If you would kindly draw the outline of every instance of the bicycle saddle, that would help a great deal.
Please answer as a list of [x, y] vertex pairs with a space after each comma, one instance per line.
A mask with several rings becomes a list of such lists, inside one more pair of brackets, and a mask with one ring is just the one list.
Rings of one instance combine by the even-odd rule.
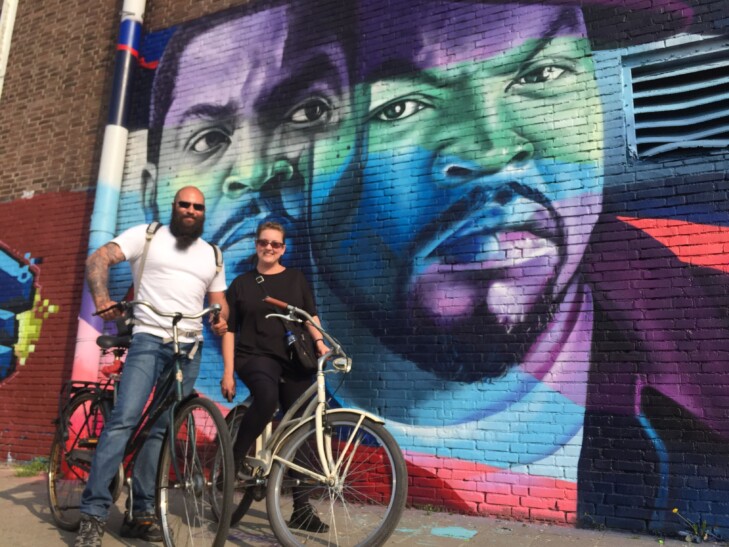
[[131, 340], [131, 335], [120, 336], [104, 335], [100, 335], [96, 340], [96, 344], [103, 349], [110, 349], [116, 347], [123, 347], [128, 348], [130, 344]]

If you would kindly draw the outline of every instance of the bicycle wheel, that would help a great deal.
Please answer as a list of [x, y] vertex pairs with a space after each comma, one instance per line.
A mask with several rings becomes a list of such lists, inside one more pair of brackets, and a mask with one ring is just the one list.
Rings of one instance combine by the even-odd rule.
[[[361, 415], [355, 412], [341, 412], [327, 415], [324, 431], [325, 448], [331, 451], [332, 461], [341, 462], [335, 477], [329, 484], [289, 470], [289, 461], [316, 473], [322, 473], [322, 467], [316, 444], [316, 430], [314, 422], [309, 422], [296, 431], [284, 442], [278, 454], [281, 459], [274, 463], [269, 478], [267, 494], [267, 512], [274, 535], [285, 547], [310, 543], [347, 546], [366, 545], [380, 545], [392, 534], [403, 512], [407, 494], [407, 473], [405, 461], [395, 440], [383, 426], [367, 418], [358, 426]], [[296, 528], [288, 519], [292, 513], [294, 493], [299, 500], [306, 499], [329, 529], [324, 532], [314, 532]], [[306, 528], [306, 522], [298, 522], [299, 526]]]
[[85, 487], [94, 452], [106, 418], [106, 409], [94, 393], [88, 391], [77, 394], [69, 403], [60, 418], [61, 422], [51, 448], [48, 472], [48, 494], [51, 513], [57, 526], [63, 529], [73, 531], [78, 529], [80, 521], [80, 513], [79, 509], [82, 493]]
[[[248, 488], [236, 485], [233, 494], [233, 510], [231, 516], [231, 526], [236, 525], [248, 511], [254, 499], [252, 488]], [[247, 409], [247, 405], [242, 404], [237, 406], [229, 412], [226, 418], [232, 441], [236, 439], [240, 421]]]
[[230, 438], [224, 419], [215, 404], [208, 399], [194, 398], [181, 406], [176, 412], [174, 424], [161, 453], [157, 481], [159, 510], [165, 546], [224, 545], [228, 532], [232, 507], [233, 477], [233, 465]]

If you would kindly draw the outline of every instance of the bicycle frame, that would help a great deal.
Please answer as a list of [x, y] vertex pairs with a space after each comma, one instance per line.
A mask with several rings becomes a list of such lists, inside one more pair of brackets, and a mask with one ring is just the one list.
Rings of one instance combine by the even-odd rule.
[[[238, 470], [234, 487], [237, 493], [231, 518], [233, 526], [248, 512], [253, 502], [265, 499], [271, 529], [280, 544], [289, 547], [314, 544], [381, 545], [395, 530], [407, 500], [407, 466], [396, 440], [385, 428], [384, 420], [366, 411], [348, 408], [329, 408], [325, 378], [329, 374], [350, 371], [351, 361], [339, 343], [317, 324], [309, 313], [267, 296], [265, 302], [286, 311], [286, 315], [275, 313], [266, 316], [304, 323], [316, 339], [320, 333], [330, 349], [318, 358], [315, 379], [286, 411], [277, 423], [271, 420], [257, 439], [255, 449], [245, 454], [245, 466]], [[227, 416], [226, 421], [231, 432], [241, 427], [240, 417], [251, 410], [245, 403]]]
[[[275, 446], [271, 463], [275, 461], [285, 462], [288, 467], [312, 478], [319, 480], [328, 480], [332, 477], [338, 475], [343, 462], [344, 456], [349, 450], [350, 446], [346, 445], [339, 460], [335, 462], [331, 453], [331, 444], [325, 441], [326, 429], [326, 416], [340, 413], [359, 414], [360, 418], [356, 428], [351, 436], [354, 437], [363, 421], [367, 418], [376, 423], [384, 424], [384, 420], [373, 414], [363, 410], [346, 408], [336, 409], [326, 409], [326, 401], [318, 398], [312, 399], [309, 404], [315, 406], [313, 416], [309, 415], [298, 420], [290, 419], [280, 437], [275, 440]], [[279, 448], [285, 440], [306, 424], [314, 419], [316, 426], [316, 439], [320, 460], [325, 468], [324, 475], [315, 473], [291, 461], [284, 460], [277, 455]], [[319, 391], [318, 382], [311, 387]], [[322, 372], [322, 387], [324, 384], [324, 377]], [[306, 398], [308, 391], [301, 398]], [[286, 421], [286, 414], [281, 422]], [[280, 430], [280, 426], [276, 431]]]
[[[136, 457], [147, 438], [152, 427], [166, 409], [170, 410], [170, 420], [174, 420], [174, 411], [177, 406], [196, 395], [192, 394], [186, 398], [182, 398], [182, 382], [184, 378], [180, 365], [180, 357], [184, 354], [179, 351], [179, 343], [175, 336], [174, 353], [174, 366], [167, 374], [159, 392], [156, 391], [151, 403], [146, 407], [131, 436], [125, 449], [124, 475], [130, 477]], [[59, 401], [59, 417], [55, 421], [60, 428], [64, 428], [61, 434], [66, 434], [65, 429], [67, 425], [61, 418], [63, 414], [63, 409], [76, 397], [82, 393], [87, 392], [94, 394], [99, 403], [104, 406], [108, 416], [116, 402], [117, 381], [120, 375], [112, 373], [107, 380], [102, 382], [80, 381], [71, 381], [65, 386]], [[177, 384], [177, 390], [172, 391], [173, 382]], [[174, 334], [178, 333], [175, 328]]]
[[[178, 329], [177, 325], [185, 317], [180, 313], [168, 313], [158, 310], [148, 302], [141, 300], [134, 300], [127, 302], [120, 302], [118, 306], [123, 308], [138, 305], [146, 306], [159, 315], [165, 317], [170, 317], [172, 321], [173, 364], [163, 381], [159, 390], [155, 390], [151, 403], [146, 407], [131, 436], [125, 448], [124, 469], [125, 481], [128, 487], [130, 499], [129, 507], [131, 508], [133, 491], [131, 484], [133, 469], [137, 457], [147, 439], [152, 428], [165, 411], [169, 411], [169, 425], [174, 424], [176, 409], [183, 403], [198, 396], [195, 392], [184, 398], [182, 390], [184, 376], [180, 363], [180, 359], [185, 353], [180, 351]], [[169, 443], [175, 474], [180, 476], [176, 456], [174, 452], [174, 443]], [[219, 312], [220, 307], [216, 305], [196, 315], [197, 318], [208, 313], [213, 309], [213, 313]]]
[[[194, 393], [183, 399], [181, 390], [183, 375], [179, 363], [179, 355], [176, 351], [174, 358], [174, 367], [169, 370], [159, 392], [155, 392], [151, 402], [145, 409], [125, 449], [125, 461], [124, 467], [127, 483], [130, 479], [134, 464], [137, 456], [148, 437], [152, 427], [165, 411], [169, 411], [170, 417], [170, 424], [174, 423], [174, 412], [181, 403], [198, 395]], [[176, 389], [171, 389], [176, 382]]]

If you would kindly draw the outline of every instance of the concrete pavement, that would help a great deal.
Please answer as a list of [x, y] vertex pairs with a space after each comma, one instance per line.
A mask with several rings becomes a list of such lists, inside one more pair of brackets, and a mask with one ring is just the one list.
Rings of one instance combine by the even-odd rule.
[[[660, 545], [658, 538], [651, 536], [543, 525], [408, 509], [387, 545], [404, 547], [425, 546], [451, 547], [464, 546], [520, 547], [625, 547], [655, 547]], [[16, 477], [13, 470], [4, 465], [0, 467], [0, 546], [16, 547], [60, 546], [73, 544], [74, 534], [57, 529], [54, 524], [48, 506], [44, 475], [26, 478]], [[231, 529], [229, 545], [248, 545], [256, 547], [274, 546], [278, 544], [269, 527], [262, 502], [254, 505], [241, 524]], [[112, 512], [104, 539], [104, 547], [151, 545], [143, 541], [122, 539], [118, 535], [123, 512], [122, 501]], [[668, 539], [662, 544], [668, 547], [678, 547], [687, 543], [674, 539]]]

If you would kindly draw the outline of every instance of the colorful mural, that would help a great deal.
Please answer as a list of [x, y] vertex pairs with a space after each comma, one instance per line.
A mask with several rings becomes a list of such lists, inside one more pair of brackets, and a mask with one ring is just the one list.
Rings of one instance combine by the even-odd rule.
[[[207, 195], [206, 237], [224, 248], [229, 279], [251, 267], [255, 226], [264, 219], [276, 219], [288, 228], [287, 264], [304, 270], [316, 289], [319, 311], [354, 357], [354, 370], [344, 382], [328, 386], [336, 403], [361, 407], [384, 416], [411, 463], [413, 500], [476, 513], [667, 532], [680, 528], [672, 508], [729, 531], [729, 375], [729, 325], [726, 260], [717, 260], [708, 244], [725, 243], [725, 229], [699, 223], [676, 208], [664, 208], [662, 219], [637, 209], [629, 191], [609, 185], [612, 153], [606, 105], [622, 86], [600, 73], [596, 51], [631, 46], [629, 28], [615, 40], [593, 18], [601, 2], [529, 1], [517, 3], [422, 0], [394, 5], [376, 0], [345, 4], [315, 0], [238, 8], [148, 36], [143, 47], [144, 67], [135, 101], [140, 128], [132, 136], [118, 230], [139, 222], [169, 218], [174, 191], [187, 184], [197, 184]], [[693, 12], [679, 2], [657, 0], [626, 13], [642, 43], [685, 31]], [[220, 357], [211, 336], [197, 388], [219, 402]], [[657, 12], [672, 15], [654, 34], [645, 27]], [[616, 0], [608, 3], [611, 10], [635, 4]], [[119, 273], [118, 291], [129, 285]]]
[[0, 437], [0, 449], [5, 456], [9, 451], [17, 461], [29, 461], [37, 457], [47, 455], [54, 433], [53, 421], [58, 415], [59, 394], [63, 383], [71, 377], [78, 319], [79, 297], [83, 281], [83, 266], [88, 238], [88, 221], [93, 200], [93, 192], [48, 192], [25, 195], [22, 199], [0, 203], [0, 344], [0, 423], [4, 424]]
[[0, 242], [0, 383], [16, 372], [18, 366], [23, 366], [27, 358], [35, 350], [35, 344], [39, 338], [43, 321], [50, 313], [58, 312], [58, 308], [40, 297], [40, 288], [36, 282], [38, 267], [30, 257], [19, 258], [4, 243]]

